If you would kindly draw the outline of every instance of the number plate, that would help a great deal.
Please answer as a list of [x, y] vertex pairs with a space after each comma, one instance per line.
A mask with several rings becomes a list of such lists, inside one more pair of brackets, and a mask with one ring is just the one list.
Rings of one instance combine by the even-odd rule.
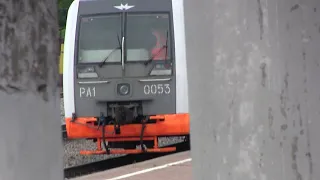
[[161, 94], [159, 95], [166, 94], [170, 94], [171, 92], [170, 84], [152, 84], [150, 85], [144, 85], [144, 94], [147, 95], [152, 95]]
[[80, 87], [80, 91], [79, 91], [80, 93], [80, 97], [83, 98], [83, 97], [88, 98], [95, 97], [96, 95], [96, 88], [94, 87], [85, 87], [87, 88], [83, 87]]

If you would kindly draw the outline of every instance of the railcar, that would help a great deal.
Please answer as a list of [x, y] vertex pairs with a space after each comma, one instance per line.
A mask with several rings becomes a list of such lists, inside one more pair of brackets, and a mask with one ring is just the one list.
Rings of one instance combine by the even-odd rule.
[[175, 151], [176, 147], [158, 147], [158, 137], [179, 136], [189, 136], [189, 120], [185, 42], [183, 6], [183, 0], [75, 0], [71, 5], [68, 11], [64, 43], [63, 66], [63, 86], [65, 117], [67, 136], [71, 139], [91, 139], [97, 142], [97, 150], [84, 150], [79, 153], [88, 155], [99, 154], [132, 154], [156, 152], [170, 152]]

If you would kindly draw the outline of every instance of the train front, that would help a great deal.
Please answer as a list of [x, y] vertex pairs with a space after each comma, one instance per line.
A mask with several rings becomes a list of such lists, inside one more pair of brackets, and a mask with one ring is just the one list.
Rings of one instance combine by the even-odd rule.
[[158, 137], [189, 135], [189, 124], [187, 83], [184, 46], [184, 38], [182, 10], [182, 0], [177, 0], [176, 4], [169, 0], [129, 0], [125, 1], [111, 0], [81, 0], [73, 2], [69, 9], [67, 21], [64, 49], [64, 75], [63, 79], [66, 128], [68, 137], [72, 139], [86, 138], [96, 140], [98, 149], [94, 151], [82, 151], [81, 154], [102, 154], [106, 153], [123, 154], [150, 152], [166, 152], [175, 151], [174, 147], [158, 148]]

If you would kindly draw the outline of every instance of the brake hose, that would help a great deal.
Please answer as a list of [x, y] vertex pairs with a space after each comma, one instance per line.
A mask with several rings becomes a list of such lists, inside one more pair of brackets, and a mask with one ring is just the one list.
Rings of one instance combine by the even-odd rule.
[[102, 128], [103, 126], [102, 131], [102, 136], [103, 142], [102, 140], [103, 145], [106, 150], [107, 155], [111, 154], [110, 153], [110, 149], [109, 146], [106, 145], [105, 130], [107, 124], [105, 119], [103, 119], [103, 123]]
[[142, 125], [140, 137], [140, 145], [143, 152], [146, 152], [146, 150], [144, 146], [143, 145], [143, 141], [144, 131], [146, 127], [146, 122], [148, 121], [147, 117], [145, 120], [142, 120]]

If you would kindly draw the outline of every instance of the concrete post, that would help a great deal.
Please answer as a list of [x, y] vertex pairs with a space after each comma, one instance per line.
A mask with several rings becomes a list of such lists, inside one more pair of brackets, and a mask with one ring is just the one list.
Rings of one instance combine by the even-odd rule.
[[0, 124], [0, 180], [59, 180], [63, 179], [63, 153], [61, 133], [61, 125], [59, 109], [59, 94], [56, 90], [58, 71], [57, 72], [59, 50], [57, 12], [57, 2], [52, 0], [26, 0], [18, 1], [10, 0], [0, 2]]
[[320, 0], [310, 0], [297, 1], [289, 0], [185, 0], [184, 8], [185, 14], [188, 78], [191, 120], [191, 145], [193, 169], [193, 179], [200, 180], [320, 180], [320, 146], [319, 141], [320, 129]]

